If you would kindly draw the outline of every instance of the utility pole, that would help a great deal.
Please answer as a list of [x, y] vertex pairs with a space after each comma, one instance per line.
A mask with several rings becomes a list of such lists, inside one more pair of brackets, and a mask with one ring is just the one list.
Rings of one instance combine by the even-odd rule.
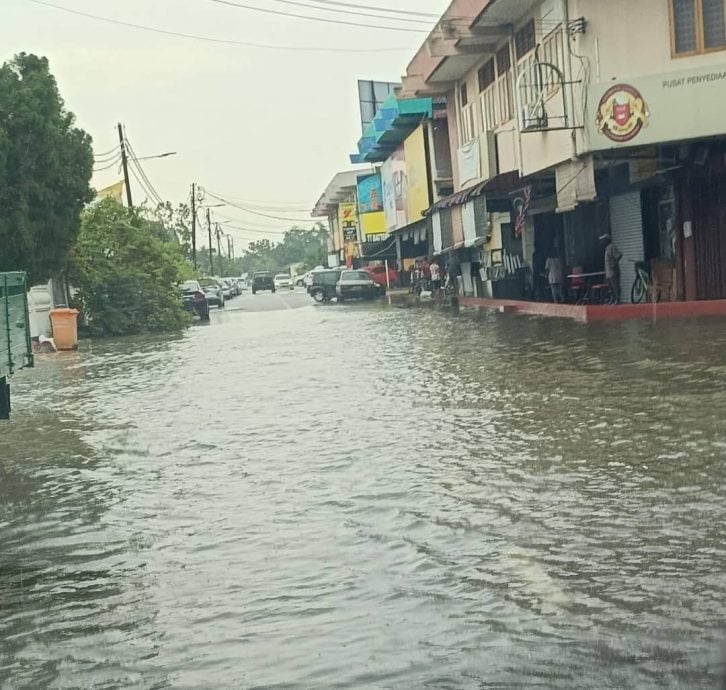
[[209, 245], [208, 249], [210, 264], [210, 272], [213, 276], [214, 272], [213, 256], [212, 241], [211, 215], [209, 207], [206, 214], [207, 218], [208, 239]]
[[221, 245], [220, 240], [222, 232], [218, 222], [215, 227], [215, 231], [217, 243], [218, 263], [219, 261], [220, 272], [223, 273], [223, 265], [222, 258]]
[[193, 182], [191, 189], [191, 232], [192, 254], [193, 266], [196, 271], [197, 269], [196, 235], [196, 184]]
[[128, 163], [125, 140], [122, 123], [118, 123], [118, 129], [122, 166], [124, 175], [124, 179], [126, 191], [127, 203], [129, 208], [133, 208], [132, 197], [128, 167]]

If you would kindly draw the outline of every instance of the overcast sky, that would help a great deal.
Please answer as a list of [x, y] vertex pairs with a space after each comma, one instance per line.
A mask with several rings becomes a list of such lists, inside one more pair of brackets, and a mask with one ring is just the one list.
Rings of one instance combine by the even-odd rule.
[[[115, 124], [122, 121], [139, 158], [176, 150], [176, 157], [143, 162], [149, 178], [162, 197], [176, 202], [186, 200], [192, 181], [272, 216], [274, 206], [301, 209], [289, 216], [304, 219], [334, 173], [348, 167], [348, 154], [354, 151], [360, 132], [356, 79], [398, 80], [435, 21], [412, 15], [420, 24], [356, 16], [344, 12], [378, 12], [312, 0], [232, 0], [245, 5], [342, 21], [421, 29], [423, 33], [376, 30], [265, 14], [211, 0], [48, 0], [51, 4], [112, 19], [171, 31], [230, 40], [283, 46], [374, 50], [360, 53], [267, 49], [213, 43], [159, 34], [103, 22], [23, 0], [1, 0], [0, 41], [3, 61], [22, 51], [48, 56], [68, 108], [76, 114], [79, 124], [93, 136], [95, 152], [106, 152], [118, 144]], [[215, 209], [217, 219], [232, 218], [248, 232], [231, 231], [243, 244], [286, 228], [289, 223], [228, 208]], [[340, 0], [344, 3], [441, 14], [450, 0]], [[93, 182], [98, 189], [119, 179], [115, 168], [97, 174]], [[337, 9], [343, 12], [315, 11], [297, 3]], [[132, 182], [137, 202], [146, 195]]]

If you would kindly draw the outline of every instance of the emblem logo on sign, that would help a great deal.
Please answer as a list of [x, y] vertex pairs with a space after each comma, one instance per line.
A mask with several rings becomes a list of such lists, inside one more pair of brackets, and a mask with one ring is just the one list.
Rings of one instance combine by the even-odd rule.
[[618, 143], [628, 142], [635, 138], [648, 124], [650, 117], [650, 112], [640, 92], [632, 86], [619, 84], [608, 89], [601, 99], [599, 104], [596, 122], [598, 131], [611, 140]]

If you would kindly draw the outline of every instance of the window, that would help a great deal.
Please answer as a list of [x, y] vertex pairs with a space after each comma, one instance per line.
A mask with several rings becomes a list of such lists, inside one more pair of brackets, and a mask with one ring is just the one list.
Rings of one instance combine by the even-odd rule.
[[509, 44], [507, 44], [497, 52], [496, 57], [498, 76], [501, 76], [511, 68], [511, 57]]
[[533, 18], [515, 34], [515, 50], [517, 59], [520, 59], [535, 48], [536, 42], [535, 24]]
[[672, 41], [672, 51], [675, 56], [684, 56], [726, 49], [726, 17], [725, 0], [670, 0]]
[[467, 84], [463, 83], [460, 87], [460, 99], [462, 108], [468, 104], [468, 93]]
[[494, 59], [490, 59], [484, 66], [479, 69], [478, 76], [479, 89], [481, 93], [494, 83], [496, 78], [495, 73], [495, 64]]

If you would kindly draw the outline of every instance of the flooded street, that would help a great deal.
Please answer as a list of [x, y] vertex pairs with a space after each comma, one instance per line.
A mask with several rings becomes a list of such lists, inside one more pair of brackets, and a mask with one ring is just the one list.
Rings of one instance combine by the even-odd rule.
[[709, 321], [593, 327], [501, 315], [465, 316], [373, 306], [311, 306], [306, 295], [260, 296], [261, 311], [245, 296], [176, 339], [147, 338], [83, 343], [81, 352], [40, 358], [35, 369], [14, 377], [14, 421], [0, 426], [0, 688], [56, 688], [714, 688], [722, 654], [725, 603], [726, 443], [726, 322]]

